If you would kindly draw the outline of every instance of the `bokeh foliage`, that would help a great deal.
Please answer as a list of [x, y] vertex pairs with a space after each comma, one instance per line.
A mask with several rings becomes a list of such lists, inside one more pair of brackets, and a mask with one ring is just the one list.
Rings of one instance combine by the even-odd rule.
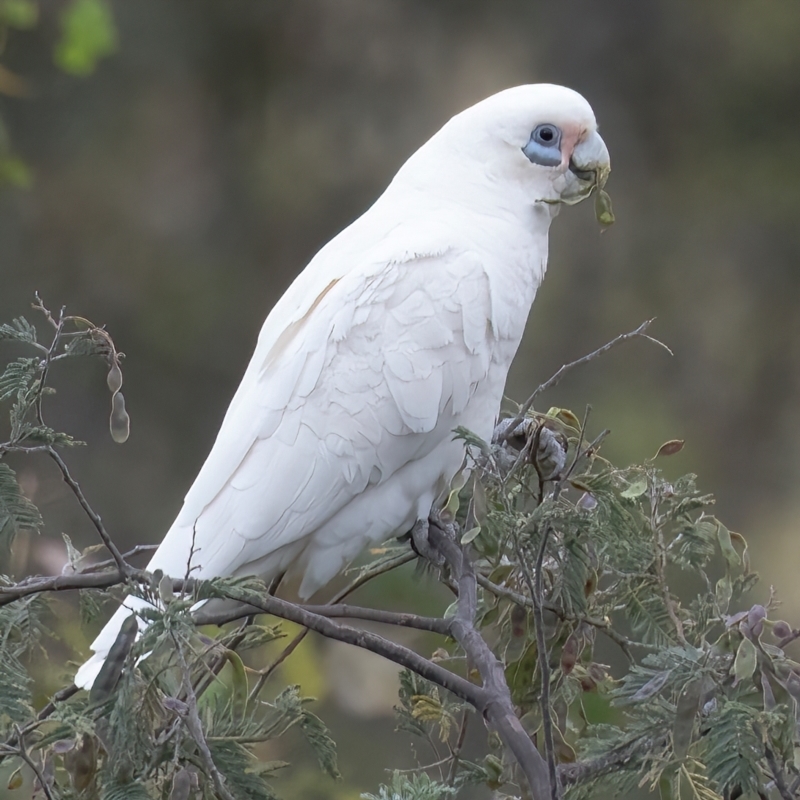
[[[800, 92], [800, 18], [795, 0], [713, 0], [700, 4], [673, 0], [549, 3], [509, 0], [500, 3], [369, 0], [220, 3], [216, 0], [110, 2], [119, 50], [87, 80], [65, 75], [52, 56], [63, 35], [62, 14], [73, 3], [5, 3], [38, 15], [35, 27], [10, 27], [0, 63], [33, 90], [26, 97], [0, 93], [0, 108], [14, 182], [0, 192], [0, 320], [18, 315], [35, 287], [112, 326], [124, 348], [136, 354], [126, 372], [126, 395], [135, 420], [134, 437], [121, 449], [107, 436], [108, 396], [87, 389], [103, 379], [97, 366], [75, 363], [54, 410], [54, 424], [93, 444], [70, 452], [71, 462], [124, 546], [160, 540], [208, 450], [269, 307], [317, 248], [361, 212], [381, 191], [403, 160], [452, 113], [504, 86], [543, 79], [582, 90], [595, 108], [615, 164], [610, 186], [619, 222], [600, 238], [587, 208], [564, 214], [554, 223], [549, 270], [509, 384], [508, 395], [519, 398], [559, 365], [640, 319], [657, 315], [659, 334], [672, 345], [677, 357], [645, 356], [641, 349], [575, 374], [547, 399], [577, 410], [591, 397], [596, 419], [614, 430], [604, 449], [616, 464], [635, 463], [672, 435], [687, 439], [687, 448], [668, 463], [672, 473], [696, 470], [717, 495], [719, 514], [734, 529], [747, 530], [756, 565], [781, 592], [789, 618], [799, 613], [795, 547], [800, 352], [798, 342], [800, 162], [794, 157]], [[341, 691], [349, 665], [324, 643], [306, 641], [286, 666], [287, 682], [300, 681], [324, 700], [351, 782], [319, 789], [310, 769], [299, 792], [306, 797], [353, 799], [355, 788], [375, 786], [379, 765], [403, 751], [390, 731], [388, 690], [361, 707]], [[49, 524], [41, 536], [19, 539], [11, 565], [16, 574], [59, 571], [66, 558], [60, 532], [66, 531], [81, 551], [96, 540], [59, 475], [27, 459], [9, 461]], [[407, 570], [364, 590], [376, 603], [387, 592], [424, 614], [440, 596], [435, 583], [412, 581]], [[38, 686], [55, 691], [66, 651], [89, 641], [68, 609], [62, 610], [66, 644], [57, 660], [37, 662]]]
[[[747, 541], [712, 516], [713, 497], [698, 490], [694, 475], [666, 481], [659, 464], [682, 450], [683, 441], [669, 440], [645, 463], [620, 469], [602, 455], [606, 433], [587, 439], [588, 409], [581, 421], [569, 410], [553, 408], [498, 427], [492, 444], [461, 428], [455, 433], [465, 444], [465, 468], [455, 477], [438, 521], [454, 530], [478, 574], [479, 595], [475, 624], [502, 663], [512, 704], [526, 733], [558, 768], [568, 798], [591, 798], [604, 791], [627, 795], [642, 785], [670, 799], [725, 800], [737, 797], [795, 797], [800, 785], [797, 765], [800, 666], [785, 651], [800, 633], [778, 617], [776, 596], [763, 605], [746, 600], [757, 581]], [[191, 616], [199, 601], [223, 599], [258, 605], [268, 588], [255, 578], [185, 582], [176, 594], [172, 577], [123, 570], [107, 536], [58, 453], [80, 443], [44, 421], [56, 403], [48, 379], [54, 366], [88, 356], [105, 361], [112, 398], [122, 390], [121, 358], [108, 333], [82, 317], [51, 314], [37, 297], [33, 308], [43, 316], [46, 336], [22, 316], [0, 327], [0, 338], [27, 353], [8, 360], [0, 377], [1, 397], [9, 409], [8, 439], [0, 445], [0, 530], [8, 547], [23, 530], [40, 530], [43, 521], [3, 459], [12, 454], [54, 458], [115, 558], [98, 565], [98, 545], [81, 552], [64, 536], [70, 565], [64, 576], [111, 579], [80, 588], [83, 623], [90, 623], [121, 589], [152, 604], [127, 621], [89, 695], [65, 687], [37, 716], [32, 658], [51, 649], [60, 632], [51, 593], [67, 585], [52, 577], [45, 586], [0, 575], [0, 755], [12, 763], [7, 788], [17, 790], [32, 772], [34, 797], [112, 800], [205, 797], [274, 799], [276, 775], [290, 764], [263, 756], [265, 747], [294, 728], [301, 732], [330, 778], [340, 778], [335, 741], [298, 686], [274, 686], [273, 667], [256, 666], [266, 646], [284, 637], [280, 624], [244, 609], [237, 627], [199, 630]], [[406, 669], [399, 680], [398, 730], [418, 740], [416, 769], [396, 773], [369, 798], [436, 800], [481, 788], [499, 799], [526, 792], [515, 763], [495, 733], [482, 734], [476, 754], [463, 753], [467, 727], [477, 723], [470, 703]], [[451, 631], [427, 657], [474, 682], [482, 680]], [[387, 544], [361, 574], [413, 558], [408, 542]], [[598, 640], [606, 640], [626, 657], [613, 666], [600, 662]], [[120, 442], [119, 421], [112, 399], [111, 434]], [[444, 568], [438, 578], [447, 585], [452, 576]], [[441, 607], [442, 625], [454, 613]]]
[[[60, 9], [60, 35], [53, 49], [53, 59], [56, 65], [67, 74], [84, 77], [93, 73], [99, 60], [112, 54], [117, 47], [115, 26], [110, 8], [106, 0], [71, 0]], [[40, 0], [1, 0], [0, 5], [0, 94], [12, 97], [25, 97], [34, 92], [34, 88], [25, 77], [15, 73], [3, 64], [2, 56], [11, 31], [30, 31], [38, 25], [40, 16]], [[5, 184], [21, 188], [30, 188], [33, 178], [30, 166], [15, 152], [7, 130], [0, 115], [0, 189]]]

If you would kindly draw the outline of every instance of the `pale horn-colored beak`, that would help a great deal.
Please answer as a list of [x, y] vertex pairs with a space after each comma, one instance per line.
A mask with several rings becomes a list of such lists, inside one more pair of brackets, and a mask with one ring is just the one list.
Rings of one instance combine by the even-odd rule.
[[600, 135], [595, 131], [587, 137], [574, 148], [569, 164], [569, 169], [580, 181], [589, 183], [598, 189], [602, 189], [605, 184], [610, 172], [610, 156], [606, 145]]
[[554, 202], [572, 205], [579, 203], [594, 192], [596, 197], [596, 214], [602, 225], [610, 225], [613, 221], [613, 214], [608, 196], [603, 189], [610, 173], [610, 156], [604, 141], [597, 132], [592, 132], [576, 145], [569, 156], [567, 169], [562, 173], [566, 182], [560, 188], [560, 198]]

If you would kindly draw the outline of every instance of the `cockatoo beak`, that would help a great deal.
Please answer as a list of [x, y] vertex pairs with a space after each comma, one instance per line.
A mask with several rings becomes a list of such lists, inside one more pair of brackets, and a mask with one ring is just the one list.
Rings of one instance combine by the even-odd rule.
[[586, 133], [577, 129], [566, 129], [561, 144], [562, 161], [560, 170], [561, 180], [554, 184], [559, 193], [558, 202], [572, 205], [580, 202], [594, 192], [602, 190], [610, 173], [610, 159], [607, 147], [597, 132]]
[[599, 189], [603, 188], [610, 172], [610, 156], [605, 143], [596, 130], [581, 140], [565, 141], [562, 147], [562, 157], [569, 169], [580, 181], [589, 183]]

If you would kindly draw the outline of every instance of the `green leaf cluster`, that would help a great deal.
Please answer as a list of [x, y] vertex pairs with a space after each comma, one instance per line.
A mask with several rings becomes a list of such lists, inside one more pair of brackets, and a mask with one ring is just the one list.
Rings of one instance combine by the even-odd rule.
[[[565, 797], [575, 800], [649, 789], [670, 800], [772, 796], [776, 786], [799, 785], [800, 666], [789, 650], [800, 631], [776, 616], [778, 603], [771, 593], [761, 604], [748, 597], [757, 584], [746, 539], [713, 516], [713, 497], [700, 491], [694, 475], [668, 479], [661, 464], [683, 444], [669, 441], [640, 465], [616, 466], [602, 456], [602, 436], [590, 442], [577, 415], [556, 407], [546, 413], [532, 412], [511, 438], [487, 442], [465, 430], [454, 432], [465, 446], [465, 464], [443, 495], [441, 519], [451, 526], [479, 576], [475, 625], [498, 659], [522, 727], [542, 750], [546, 721], [552, 727], [553, 757], [564, 775]], [[14, 765], [38, 763], [54, 798], [213, 798], [221, 779], [232, 797], [273, 800], [285, 761], [263, 760], [265, 746], [284, 736], [313, 752], [322, 772], [339, 779], [336, 743], [299, 686], [273, 688], [274, 666], [291, 652], [295, 641], [266, 668], [263, 659], [283, 635], [280, 625], [259, 616], [211, 633], [196, 626], [192, 615], [197, 606], [268, 594], [269, 588], [257, 577], [233, 577], [177, 583], [158, 572], [138, 572], [114, 590], [83, 589], [80, 608], [85, 621], [96, 617], [103, 603], [129, 593], [139, 610], [127, 620], [92, 690], [58, 700], [47, 717], [36, 721], [32, 659], [51, 639], [47, 594], [34, 594], [0, 605], [0, 736]], [[43, 526], [38, 509], [23, 493], [5, 457], [15, 453], [50, 455], [75, 441], [45, 424], [52, 373], [80, 355], [104, 361], [112, 400], [112, 436], [122, 382], [121, 357], [107, 332], [79, 317], [53, 317], [37, 298], [36, 309], [46, 318], [45, 338], [23, 317], [0, 326], [0, 342], [12, 352], [0, 372], [0, 399], [9, 410], [8, 438], [0, 444], [0, 542], [9, 547], [16, 534]], [[366, 800], [434, 800], [457, 796], [469, 785], [479, 785], [498, 798], [520, 796], [521, 782], [514, 763], [494, 734], [487, 735], [472, 707], [416, 673], [400, 672], [397, 729], [413, 738], [418, 769], [395, 773]], [[443, 637], [430, 659], [470, 681], [483, 680], [454, 640]], [[356, 582], [411, 558], [408, 543], [397, 540], [375, 551], [373, 562], [361, 567]], [[98, 547], [79, 552], [65, 535], [71, 571], [90, 569]], [[610, 665], [601, 660], [612, 646], [619, 657]], [[0, 577], [0, 599], [13, 580]]]

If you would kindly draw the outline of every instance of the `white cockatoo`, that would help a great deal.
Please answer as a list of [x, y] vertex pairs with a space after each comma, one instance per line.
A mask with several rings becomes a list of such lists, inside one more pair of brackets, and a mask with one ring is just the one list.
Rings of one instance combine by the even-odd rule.
[[[325, 584], [368, 545], [409, 531], [417, 520], [427, 519], [435, 501], [461, 466], [465, 447], [452, 434], [461, 425], [489, 440], [498, 413], [507, 375], [547, 262], [549, 225], [563, 203], [574, 204], [603, 186], [609, 171], [609, 155], [589, 104], [581, 95], [564, 87], [538, 83], [504, 90], [456, 115], [411, 156], [373, 206], [319, 251], [267, 316], [251, 360], [208, 457], [187, 494], [182, 509], [146, 569], [178, 578], [190, 571], [194, 577], [257, 575], [270, 579], [286, 572], [302, 575], [299, 593], [304, 599]], [[91, 645], [96, 654], [77, 671], [76, 685], [90, 688], [125, 619], [144, 601], [128, 598]]]

